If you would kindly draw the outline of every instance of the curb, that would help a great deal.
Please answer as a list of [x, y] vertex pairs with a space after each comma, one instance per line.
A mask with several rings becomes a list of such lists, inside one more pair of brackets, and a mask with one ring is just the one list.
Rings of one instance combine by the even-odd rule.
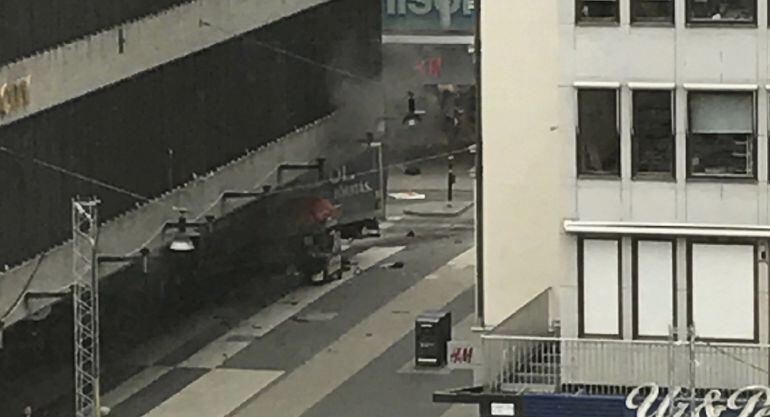
[[454, 203], [458, 205], [451, 211], [445, 209], [445, 211], [437, 210], [430, 210], [420, 209], [427, 203], [413, 205], [403, 209], [403, 213], [409, 215], [421, 217], [441, 217], [448, 218], [457, 217], [461, 215], [471, 208], [474, 204], [471, 200], [458, 203]]

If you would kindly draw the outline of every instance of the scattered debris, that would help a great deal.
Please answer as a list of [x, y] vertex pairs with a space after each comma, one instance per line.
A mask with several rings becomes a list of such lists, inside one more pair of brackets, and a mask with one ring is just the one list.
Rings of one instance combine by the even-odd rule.
[[414, 166], [409, 166], [404, 170], [404, 174], [407, 175], [413, 176], [420, 175], [422, 170], [418, 167]]
[[415, 232], [412, 230], [410, 230], [406, 235], [406, 237], [410, 238], [415, 237]]
[[426, 198], [425, 194], [414, 192], [401, 192], [397, 193], [389, 193], [390, 197], [397, 200], [422, 200]]
[[394, 262], [387, 264], [385, 264], [380, 267], [383, 269], [400, 269], [404, 267], [404, 263], [400, 261], [396, 261], [398, 262]]

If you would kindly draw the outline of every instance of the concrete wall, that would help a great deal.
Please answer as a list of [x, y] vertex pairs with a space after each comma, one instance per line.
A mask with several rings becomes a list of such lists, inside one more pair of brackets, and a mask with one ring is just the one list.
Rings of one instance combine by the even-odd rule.
[[[99, 246], [99, 253], [116, 254], [130, 254], [145, 246], [156, 252], [162, 249], [168, 241], [160, 232], [162, 225], [176, 216], [173, 207], [184, 207], [188, 209], [190, 218], [202, 218], [206, 213], [221, 217], [238, 208], [244, 202], [229, 201], [224, 206], [219, 199], [224, 191], [250, 191], [264, 184], [275, 184], [275, 166], [282, 162], [307, 162], [321, 155], [330, 156], [332, 161], [339, 159], [338, 155], [329, 155], [330, 149], [345, 150], [344, 146], [337, 141], [333, 148], [330, 141], [335, 138], [335, 116], [331, 116], [250, 153], [223, 166], [205, 176], [189, 182], [180, 187], [101, 226]], [[9, 326], [51, 302], [18, 303], [19, 297], [26, 290], [30, 292], [59, 291], [69, 286], [72, 279], [72, 247], [69, 241], [41, 255], [39, 265], [36, 259], [30, 260], [0, 276], [0, 312], [10, 312], [5, 318], [4, 326]], [[102, 278], [117, 270], [115, 265], [106, 264], [101, 269]]]
[[[560, 139], [566, 146], [570, 156], [567, 164], [569, 188], [568, 217], [581, 220], [770, 225], [768, 193], [768, 92], [768, 57], [767, 2], [758, 1], [758, 28], [687, 27], [685, 20], [685, 2], [675, 2], [675, 27], [650, 27], [632, 26], [629, 21], [629, 0], [620, 0], [620, 25], [603, 27], [575, 26], [574, 1], [561, 2], [559, 14], [559, 39], [562, 62], [559, 81], [562, 128]], [[686, 83], [747, 84], [757, 86], [757, 181], [745, 183], [710, 181], [687, 182], [686, 171], [687, 91], [682, 87]], [[631, 91], [626, 85], [630, 82], [654, 82], [675, 83], [676, 181], [632, 181], [631, 176]], [[577, 180], [576, 153], [577, 100], [574, 83], [583, 81], [620, 82], [621, 178], [612, 180]], [[563, 336], [577, 336], [577, 248], [573, 239], [567, 258], [568, 280], [559, 288]], [[623, 318], [624, 336], [630, 339], [632, 310], [630, 238], [623, 239]], [[760, 284], [760, 340], [767, 341], [767, 266], [759, 264]], [[687, 311], [685, 273], [680, 271], [678, 305], [679, 312]], [[678, 242], [678, 270], [686, 271], [685, 241]], [[686, 314], [679, 314], [679, 327], [686, 327]]]
[[565, 275], [564, 267], [565, 249], [569, 239], [562, 233], [559, 219], [565, 216], [568, 151], [560, 141], [559, 99], [557, 88], [560, 67], [558, 39], [558, 4], [556, 0], [520, 0], [512, 1], [483, 2], [481, 9], [482, 69], [482, 115], [484, 182], [483, 188], [484, 228], [484, 325], [491, 326], [498, 324]]
[[[325, 3], [330, 0], [197, 0], [147, 18], [122, 25], [13, 63], [0, 68], [0, 84], [14, 81], [22, 77], [31, 76], [30, 103], [27, 108], [0, 119], [0, 126], [45, 109], [78, 97], [164, 63], [174, 60], [312, 7]], [[125, 41], [124, 51], [120, 53], [118, 45], [118, 30], [122, 30]]]

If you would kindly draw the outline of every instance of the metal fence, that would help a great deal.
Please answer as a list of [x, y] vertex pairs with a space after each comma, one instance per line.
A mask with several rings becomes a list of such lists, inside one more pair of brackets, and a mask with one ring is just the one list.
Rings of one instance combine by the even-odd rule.
[[770, 383], [770, 346], [757, 344], [723, 344], [700, 342], [639, 341], [506, 336], [502, 335], [486, 335], [482, 337], [485, 362], [484, 369], [487, 386], [496, 391], [518, 391], [522, 389], [560, 392], [564, 391], [609, 395], [625, 395], [636, 386], [647, 383], [655, 383], [661, 386], [691, 386], [693, 379], [695, 388], [733, 390], [749, 385]]

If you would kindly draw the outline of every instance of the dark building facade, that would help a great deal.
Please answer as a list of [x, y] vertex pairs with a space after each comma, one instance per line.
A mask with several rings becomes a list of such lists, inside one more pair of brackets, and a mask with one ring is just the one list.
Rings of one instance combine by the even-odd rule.
[[4, 190], [0, 206], [0, 265], [12, 266], [68, 238], [70, 233], [69, 215], [70, 199], [76, 195], [96, 195], [101, 199], [100, 214], [104, 220], [130, 209], [140, 201], [44, 167], [31, 159], [37, 159], [150, 198], [187, 181], [194, 175], [202, 175], [244, 153], [333, 111], [339, 104], [332, 93], [345, 79], [338, 74], [274, 50], [278, 48], [321, 63], [331, 63], [365, 77], [376, 78], [379, 72], [379, 8], [356, 0], [337, 0], [122, 81], [113, 85], [0, 128], [0, 144], [11, 152], [0, 152], [0, 189]]
[[[78, 178], [80, 174], [151, 199], [165, 192], [322, 117], [346, 104], [337, 91], [351, 79], [322, 66], [330, 65], [366, 79], [378, 79], [381, 65], [379, 3], [356, 0], [334, 0], [41, 112], [0, 128], [0, 265], [14, 266], [71, 237], [71, 200], [75, 195], [99, 197], [101, 220], [113, 218], [134, 208], [140, 200]], [[128, 349], [155, 335], [203, 304], [222, 297], [230, 288], [257, 276], [264, 289], [262, 299], [252, 301], [255, 309], [280, 296], [284, 290], [300, 283], [292, 278], [276, 281], [264, 274], [247, 247], [254, 242], [252, 228], [243, 227], [248, 218], [271, 210], [258, 204], [220, 223], [210, 240], [212, 246], [192, 257], [168, 255], [151, 263], [150, 273], [144, 276], [135, 264], [103, 280], [101, 311], [103, 373], [105, 390], [136, 370], [122, 359]], [[5, 331], [0, 357], [0, 416], [17, 415], [26, 403], [38, 410], [72, 410], [72, 308], [68, 301], [59, 302], [44, 321], [22, 321]]]

